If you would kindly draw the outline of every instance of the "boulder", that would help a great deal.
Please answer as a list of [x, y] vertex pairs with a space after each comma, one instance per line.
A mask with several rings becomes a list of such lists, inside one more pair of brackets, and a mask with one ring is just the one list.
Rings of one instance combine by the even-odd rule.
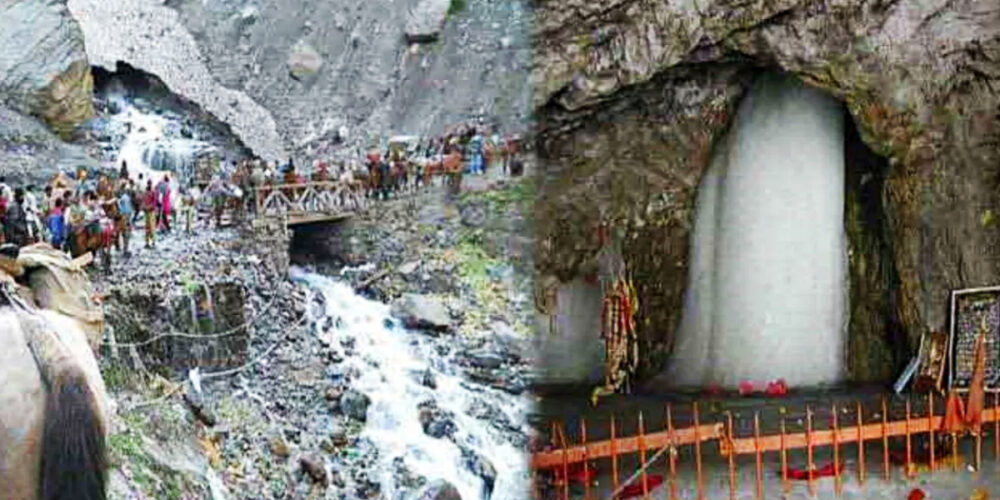
[[307, 455], [300, 458], [300, 466], [305, 473], [311, 478], [313, 482], [317, 484], [326, 485], [328, 477], [325, 465], [323, 459], [316, 455]]
[[322, 57], [315, 48], [303, 41], [299, 41], [291, 50], [288, 59], [288, 63], [290, 75], [295, 79], [301, 81], [318, 73], [324, 62]]
[[425, 295], [413, 294], [405, 294], [393, 302], [391, 310], [393, 315], [400, 319], [407, 328], [437, 331], [446, 331], [452, 327], [452, 319], [447, 306], [442, 299]]
[[451, 0], [421, 0], [415, 7], [410, 10], [406, 21], [405, 34], [408, 43], [426, 43], [436, 41], [439, 37], [447, 17]]
[[366, 421], [368, 407], [371, 401], [368, 396], [356, 390], [350, 389], [343, 394], [340, 399], [340, 410], [346, 415], [357, 420]]
[[454, 415], [450, 412], [439, 408], [435, 402], [433, 400], [423, 402], [418, 405], [419, 413], [419, 419], [425, 433], [430, 436], [437, 438], [450, 437], [457, 429], [454, 419]]
[[498, 354], [484, 349], [480, 349], [466, 353], [466, 358], [469, 364], [474, 367], [484, 369], [493, 369], [500, 368], [504, 362], [504, 358]]
[[24, 114], [38, 117], [63, 137], [69, 137], [76, 127], [93, 116], [93, 82], [81, 30], [63, 1], [39, 0], [0, 2], [0, 102]]
[[414, 500], [463, 500], [457, 488], [452, 484], [443, 480], [434, 480], [418, 492]]

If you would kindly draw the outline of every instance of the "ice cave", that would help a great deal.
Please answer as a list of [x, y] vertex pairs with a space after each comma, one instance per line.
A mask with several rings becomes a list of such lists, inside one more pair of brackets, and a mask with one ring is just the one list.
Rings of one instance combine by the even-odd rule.
[[726, 136], [719, 140], [698, 191], [683, 315], [664, 380], [676, 388], [718, 385], [732, 389], [744, 380], [767, 381], [779, 378], [794, 386], [818, 386], [836, 383], [844, 378], [844, 351], [847, 334], [847, 276], [844, 220], [845, 176], [845, 115], [841, 102], [789, 76], [771, 73], [760, 76], [744, 98]]

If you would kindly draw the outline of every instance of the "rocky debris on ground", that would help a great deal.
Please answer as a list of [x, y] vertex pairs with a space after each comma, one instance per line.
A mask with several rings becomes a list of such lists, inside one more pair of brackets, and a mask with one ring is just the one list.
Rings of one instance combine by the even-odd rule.
[[[167, 22], [168, 31], [149, 23], [145, 34], [154, 40], [141, 46], [151, 46], [163, 60], [187, 53], [186, 47], [172, 47], [172, 39], [193, 39], [215, 81], [198, 79], [197, 85], [240, 90], [270, 112], [289, 152], [307, 157], [345, 154], [367, 146], [368, 135], [387, 135], [401, 130], [418, 135], [436, 134], [447, 126], [480, 114], [498, 122], [503, 130], [526, 131], [531, 88], [524, 76], [530, 64], [531, 11], [527, 1], [462, 0], [415, 0], [404, 2], [381, 0], [256, 0], [251, 3], [182, 1], [172, 2], [179, 24], [165, 16], [147, 14], [154, 22]], [[320, 72], [301, 81], [289, 75], [288, 50], [302, 40], [326, 56]], [[407, 33], [429, 37], [436, 31], [438, 41], [419, 45], [407, 39]], [[366, 132], [350, 135], [345, 144], [339, 132], [342, 127]], [[139, 56], [125, 53], [126, 62]], [[448, 13], [451, 4], [463, 7]], [[120, 3], [146, 4], [137, 0]]]
[[304, 472], [309, 475], [313, 482], [325, 486], [328, 478], [326, 469], [322, 459], [321, 459], [315, 455], [309, 455], [300, 458], [300, 464]]
[[[214, 470], [232, 498], [304, 498], [318, 490], [343, 492], [347, 497], [372, 498], [387, 494], [385, 479], [412, 496], [425, 491], [435, 478], [416, 473], [403, 457], [389, 456], [365, 431], [385, 421], [380, 408], [359, 384], [381, 366], [362, 355], [365, 337], [343, 327], [344, 319], [327, 313], [328, 297], [270, 273], [266, 265], [235, 231], [211, 229], [182, 237], [176, 233], [158, 241], [156, 251], [146, 251], [134, 240], [132, 258], [116, 260], [111, 276], [95, 275], [97, 289], [106, 295], [109, 318], [122, 339], [140, 327], [149, 335], [169, 323], [171, 311], [163, 297], [197, 279], [208, 283], [238, 281], [244, 283], [247, 318], [255, 318], [247, 358], [262, 358], [244, 370], [225, 377], [200, 379], [201, 391], [166, 400], [162, 405], [135, 411], [144, 417], [167, 411], [180, 415], [188, 430], [176, 430], [173, 439], [199, 434]], [[445, 215], [424, 214], [439, 228], [431, 232], [407, 219], [406, 200], [392, 201], [379, 217], [358, 216], [357, 227], [390, 227], [373, 235], [392, 239], [360, 251], [370, 256], [369, 266], [355, 272], [326, 268], [322, 271], [355, 285], [386, 269], [396, 270], [375, 282], [368, 293], [389, 302], [408, 294], [433, 298], [443, 307], [434, 324], [452, 325], [446, 332], [403, 331], [403, 319], [388, 320], [394, 335], [411, 335], [410, 346], [427, 356], [427, 366], [409, 372], [414, 388], [427, 392], [413, 403], [414, 416], [425, 433], [458, 448], [462, 466], [481, 480], [485, 499], [497, 480], [497, 468], [468, 433], [472, 424], [522, 450], [527, 446], [527, 424], [520, 410], [511, 409], [512, 397], [493, 387], [524, 385], [530, 371], [516, 348], [526, 319], [510, 307], [512, 281], [493, 281], [485, 271], [477, 276], [493, 283], [488, 300], [497, 301], [494, 311], [466, 331], [456, 328], [476, 305], [469, 292], [478, 286], [463, 274], [470, 263], [446, 255], [464, 236], [458, 212], [437, 206]], [[467, 400], [460, 412], [473, 416], [473, 421], [448, 409], [437, 395], [443, 386], [453, 388], [456, 375]], [[134, 390], [111, 390], [124, 407], [156, 395], [138, 396]], [[425, 279], [412, 277], [431, 272], [441, 275], [439, 292], [430, 294]], [[217, 422], [210, 429], [198, 423], [197, 407], [209, 412]], [[427, 491], [431, 498], [461, 492], [453, 485]], [[387, 248], [408, 248], [410, 255], [391, 254]], [[488, 374], [489, 382], [477, 382], [479, 371]], [[407, 270], [408, 280], [397, 269], [408, 262]], [[121, 356], [118, 363], [128, 365], [129, 356]], [[450, 274], [436, 271], [450, 266]], [[440, 192], [426, 195], [433, 201]], [[275, 309], [264, 309], [273, 300]]]

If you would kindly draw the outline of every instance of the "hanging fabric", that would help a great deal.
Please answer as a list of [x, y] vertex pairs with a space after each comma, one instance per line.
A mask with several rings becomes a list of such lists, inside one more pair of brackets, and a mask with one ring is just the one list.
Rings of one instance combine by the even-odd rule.
[[592, 391], [591, 402], [595, 406], [600, 397], [619, 392], [629, 392], [631, 379], [638, 366], [638, 341], [635, 325], [635, 316], [638, 311], [638, 300], [632, 281], [628, 278], [625, 264], [616, 240], [608, 246], [609, 237], [607, 227], [602, 225], [599, 231], [599, 237], [603, 245], [599, 259], [600, 274], [604, 292], [601, 315], [601, 336], [605, 349], [604, 383]]
[[981, 332], [977, 337], [975, 352], [975, 359], [973, 375], [969, 390], [965, 416], [965, 424], [970, 428], [978, 432], [980, 426], [982, 422], [982, 414], [985, 404], [985, 379], [986, 363], [985, 332]]

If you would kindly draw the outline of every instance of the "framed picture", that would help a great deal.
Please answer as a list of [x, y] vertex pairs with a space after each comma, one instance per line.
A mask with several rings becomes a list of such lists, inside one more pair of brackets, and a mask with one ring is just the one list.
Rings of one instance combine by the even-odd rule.
[[918, 356], [919, 362], [916, 377], [914, 381], [914, 390], [919, 393], [924, 393], [932, 391], [941, 391], [944, 378], [949, 342], [949, 335], [943, 332], [933, 332], [922, 335]]
[[1000, 327], [1000, 286], [994, 287], [966, 289], [953, 291], [951, 297], [950, 329], [948, 342], [949, 352], [949, 387], [959, 392], [967, 391], [972, 378], [975, 360], [975, 349], [977, 336], [981, 334], [985, 335], [986, 361], [985, 387], [987, 391], [1000, 391]]

